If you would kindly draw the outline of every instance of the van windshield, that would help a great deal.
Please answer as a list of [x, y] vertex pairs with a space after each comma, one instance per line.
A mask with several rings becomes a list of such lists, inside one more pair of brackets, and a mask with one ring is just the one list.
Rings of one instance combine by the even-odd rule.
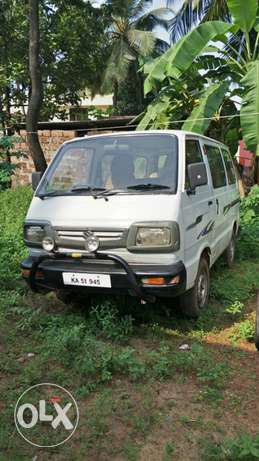
[[164, 134], [131, 134], [127, 135], [117, 135], [88, 138], [65, 144], [60, 150], [50, 167], [36, 195], [71, 195], [96, 192], [117, 190], [118, 193], [161, 193], [164, 189], [171, 193], [176, 193], [177, 187], [178, 144], [176, 136]]

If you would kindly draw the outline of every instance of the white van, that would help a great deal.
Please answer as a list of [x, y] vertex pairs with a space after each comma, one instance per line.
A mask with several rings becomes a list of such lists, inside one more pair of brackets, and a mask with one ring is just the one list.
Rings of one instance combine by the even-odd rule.
[[126, 132], [84, 137], [64, 143], [40, 181], [40, 173], [33, 174], [33, 181], [36, 192], [27, 215], [24, 228], [25, 243], [29, 249], [29, 257], [21, 263], [23, 276], [33, 290], [55, 290], [64, 301], [79, 293], [86, 295], [97, 293], [128, 293], [150, 303], [161, 297], [168, 298], [180, 295], [182, 309], [186, 315], [197, 317], [208, 301], [210, 281], [210, 268], [224, 251], [229, 267], [233, 264], [235, 249], [235, 238], [239, 225], [239, 204], [240, 200], [235, 169], [227, 147], [214, 140], [188, 131], [164, 131]]

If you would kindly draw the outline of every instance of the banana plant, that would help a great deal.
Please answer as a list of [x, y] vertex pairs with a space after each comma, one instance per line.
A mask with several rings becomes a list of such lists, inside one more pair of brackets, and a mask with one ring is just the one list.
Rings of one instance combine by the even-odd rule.
[[[232, 98], [237, 92], [240, 96], [238, 101], [241, 105], [240, 114], [238, 110], [235, 115], [240, 115], [240, 120], [244, 140], [248, 149], [259, 155], [259, 17], [258, 0], [227, 0], [228, 7], [232, 18], [232, 24], [219, 21], [210, 21], [200, 24], [180, 40], [159, 58], [148, 64], [148, 68], [143, 70], [148, 73], [145, 82], [145, 94], [152, 92], [156, 96], [140, 123], [139, 128], [144, 129], [151, 127], [163, 128], [160, 123], [164, 114], [168, 114], [170, 107], [168, 99], [161, 98], [160, 93], [164, 93], [183, 80], [187, 74], [190, 76], [199, 69], [200, 78], [204, 80], [204, 84], [196, 98], [193, 109], [181, 128], [203, 134], [207, 130], [211, 119], [216, 116], [219, 109], [227, 98]], [[234, 36], [239, 38], [240, 47], [232, 46]], [[175, 115], [172, 109], [171, 113], [171, 123]], [[177, 99], [182, 100], [181, 90]], [[171, 100], [171, 104], [175, 105], [176, 100]], [[167, 127], [171, 124], [167, 120]], [[213, 61], [217, 62], [214, 66]]]

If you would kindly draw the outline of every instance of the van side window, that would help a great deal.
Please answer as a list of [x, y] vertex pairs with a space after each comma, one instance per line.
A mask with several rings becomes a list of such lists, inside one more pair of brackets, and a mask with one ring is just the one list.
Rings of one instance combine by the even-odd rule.
[[230, 154], [226, 149], [222, 149], [222, 153], [224, 160], [226, 168], [228, 180], [229, 185], [230, 184], [235, 184], [236, 182], [236, 177], [235, 168]]
[[204, 148], [205, 154], [207, 155], [208, 161], [210, 168], [212, 179], [214, 189], [226, 186], [227, 182], [226, 179], [225, 170], [222, 157], [219, 148], [215, 146], [209, 145], [205, 145]]
[[186, 140], [186, 167], [185, 184], [185, 188], [188, 189], [189, 187], [188, 166], [189, 165], [191, 164], [203, 162], [203, 159], [199, 141], [197, 140]]

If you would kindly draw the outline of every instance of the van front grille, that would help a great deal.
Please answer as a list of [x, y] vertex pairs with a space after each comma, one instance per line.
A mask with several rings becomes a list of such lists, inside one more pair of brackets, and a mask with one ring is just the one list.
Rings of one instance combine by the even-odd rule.
[[100, 240], [100, 249], [121, 248], [126, 248], [127, 230], [123, 229], [114, 230], [92, 229], [82, 229], [78, 230], [70, 229], [55, 229], [55, 239], [57, 248], [63, 251], [64, 250], [85, 250], [85, 241], [86, 237], [85, 234], [90, 231]]

